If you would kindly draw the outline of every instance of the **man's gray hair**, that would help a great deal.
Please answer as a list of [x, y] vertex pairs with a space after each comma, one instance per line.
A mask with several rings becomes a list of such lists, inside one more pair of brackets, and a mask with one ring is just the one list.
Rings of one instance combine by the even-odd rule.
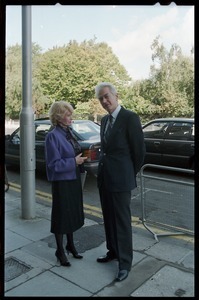
[[108, 87], [111, 93], [115, 95], [117, 94], [117, 91], [113, 84], [112, 84], [108, 82], [102, 82], [98, 84], [95, 88], [95, 94], [96, 98], [99, 98], [99, 94], [102, 89], [106, 87]]

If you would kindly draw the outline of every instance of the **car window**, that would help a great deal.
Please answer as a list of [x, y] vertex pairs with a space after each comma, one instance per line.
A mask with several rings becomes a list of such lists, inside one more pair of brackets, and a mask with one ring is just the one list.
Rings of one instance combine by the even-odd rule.
[[144, 137], [147, 138], [163, 138], [166, 131], [168, 127], [168, 122], [155, 122], [153, 123], [152, 123], [143, 128]]
[[194, 129], [193, 124], [185, 122], [174, 122], [172, 126], [170, 128], [168, 133], [168, 137], [166, 138], [173, 139], [188, 140], [192, 137], [190, 136], [194, 136]]
[[72, 125], [73, 130], [77, 132], [82, 138], [86, 140], [87, 139], [94, 137], [100, 133], [100, 126], [96, 124], [83, 122], [75, 123], [75, 121]]
[[17, 131], [16, 129], [12, 136], [12, 143], [15, 144], [20, 144], [20, 131], [18, 127]]
[[44, 141], [45, 139], [45, 137], [49, 130], [51, 126], [51, 124], [36, 124], [35, 131], [35, 139], [38, 141]]

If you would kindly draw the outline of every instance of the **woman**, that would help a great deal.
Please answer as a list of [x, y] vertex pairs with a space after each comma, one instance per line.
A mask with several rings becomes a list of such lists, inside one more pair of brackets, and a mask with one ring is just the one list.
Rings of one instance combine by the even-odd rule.
[[80, 259], [83, 257], [77, 253], [73, 241], [73, 232], [75, 231], [84, 225], [83, 196], [81, 182], [80, 167], [82, 170], [83, 164], [87, 157], [82, 157], [81, 148], [72, 133], [70, 127], [72, 120], [73, 107], [68, 103], [64, 101], [57, 101], [52, 104], [49, 113], [50, 120], [54, 128], [47, 134], [45, 142], [46, 168], [48, 180], [52, 182], [52, 202], [51, 225], [51, 232], [55, 234], [57, 248], [55, 255], [62, 266], [69, 266], [71, 265], [66, 256], [63, 245], [63, 235], [66, 234], [67, 238], [67, 243], [66, 247], [67, 253], [71, 252], [75, 258]]

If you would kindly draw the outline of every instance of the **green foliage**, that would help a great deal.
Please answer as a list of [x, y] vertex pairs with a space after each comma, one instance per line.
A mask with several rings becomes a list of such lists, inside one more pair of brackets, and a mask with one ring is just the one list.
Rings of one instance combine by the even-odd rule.
[[[96, 43], [95, 39], [79, 43], [72, 41], [62, 47], [55, 47], [43, 53], [39, 45], [35, 44], [32, 45], [32, 99], [33, 109], [37, 117], [46, 115], [52, 102], [59, 100], [65, 100], [71, 103], [75, 107], [74, 114], [76, 118], [88, 118], [98, 122], [105, 113], [98, 100], [94, 98], [94, 88], [96, 84], [102, 81], [108, 81], [113, 83], [118, 90], [119, 98], [119, 102], [125, 107], [138, 113], [141, 118], [143, 123], [155, 117], [167, 117], [182, 116], [189, 117], [194, 115], [194, 68], [193, 49], [191, 49], [190, 56], [183, 56], [180, 46], [173, 44], [168, 52], [162, 43], [161, 45], [158, 36], [153, 42], [151, 46], [153, 51], [152, 58], [152, 62], [150, 75], [148, 79], [132, 82], [127, 72], [109, 46], [105, 43]], [[22, 50], [20, 45], [16, 45], [8, 48], [6, 54], [6, 116], [10, 118], [19, 118], [22, 104]]]
[[129, 80], [126, 70], [119, 64], [119, 60], [117, 58], [112, 52], [111, 48], [105, 43], [95, 44], [94, 40], [85, 41], [79, 44], [75, 41], [71, 41], [67, 46], [52, 49], [43, 54], [42, 58], [40, 61], [39, 67], [37, 75], [41, 85], [44, 95], [48, 95], [51, 101], [63, 99], [71, 103], [76, 107], [77, 104], [86, 102], [93, 97], [94, 91], [94, 86], [100, 81], [111, 81], [119, 86], [123, 86], [123, 83]]
[[10, 47], [8, 49], [6, 55], [6, 100], [5, 113], [11, 118], [16, 119], [14, 118], [19, 118], [19, 114], [21, 106], [22, 92], [22, 81], [21, 77], [22, 72], [21, 59], [22, 54], [21, 51], [21, 47], [17, 44], [16, 46]]
[[81, 119], [85, 119], [87, 118], [92, 120], [96, 122], [100, 122], [101, 121], [101, 117], [107, 113], [102, 107], [98, 99], [92, 99], [87, 102], [80, 103], [77, 103], [76, 108], [74, 112], [75, 118]]
[[[8, 47], [6, 54], [6, 100], [5, 113], [9, 118], [14, 119], [19, 119], [19, 115], [22, 107], [22, 49], [20, 45], [16, 44], [15, 46]], [[37, 63], [40, 56], [41, 47], [38, 45], [33, 43], [32, 48], [32, 73], [33, 81], [32, 86], [33, 94], [32, 92], [33, 110], [36, 111], [37, 109], [37, 102], [41, 102], [40, 101], [43, 95], [39, 89], [38, 85], [34, 79], [35, 70], [37, 67]]]
[[153, 52], [152, 59], [154, 63], [151, 67], [150, 79], [134, 83], [129, 92], [129, 98], [134, 100], [134, 108], [141, 116], [147, 120], [157, 117], [175, 117], [179, 116], [190, 117], [194, 115], [194, 65], [192, 52], [189, 57], [182, 55], [181, 49], [178, 45], [174, 44], [168, 52], [163, 45], [159, 43], [159, 37], [154, 40], [152, 47]]
[[[193, 57], [191, 52], [189, 57], [182, 55], [181, 49], [178, 45], [174, 44], [172, 45], [170, 50], [166, 51], [165, 47], [159, 44], [159, 38], [156, 38], [153, 43], [152, 46], [154, 53], [152, 57], [153, 61], [157, 58], [156, 65], [151, 66], [151, 84], [155, 92], [153, 94], [152, 101], [154, 104], [161, 105], [162, 107], [161, 111], [164, 111], [168, 116], [172, 115], [179, 116], [186, 114], [186, 110], [189, 117], [191, 110], [193, 114], [194, 104], [194, 72]], [[157, 62], [159, 63], [159, 67], [157, 69]]]

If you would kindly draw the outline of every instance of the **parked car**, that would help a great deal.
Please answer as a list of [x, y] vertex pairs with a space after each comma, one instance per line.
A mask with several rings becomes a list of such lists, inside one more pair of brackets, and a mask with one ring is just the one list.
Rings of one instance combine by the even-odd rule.
[[[100, 141], [100, 126], [94, 122], [89, 120], [74, 120], [71, 126], [72, 130], [83, 150], [83, 155], [88, 157], [85, 163], [85, 169], [96, 176], [101, 144]], [[53, 128], [48, 117], [43, 119], [37, 119], [34, 121], [35, 125], [35, 139], [36, 161], [36, 169], [41, 169], [45, 170], [45, 137], [49, 130]], [[20, 126], [10, 135], [5, 135], [5, 161], [6, 165], [20, 165]]]
[[194, 139], [195, 131], [194, 118], [162, 118], [153, 120], [143, 125], [143, 130], [146, 148], [146, 152], [145, 163], [157, 164], [162, 165], [176, 167], [181, 168], [194, 169], [194, 148], [195, 144]]

